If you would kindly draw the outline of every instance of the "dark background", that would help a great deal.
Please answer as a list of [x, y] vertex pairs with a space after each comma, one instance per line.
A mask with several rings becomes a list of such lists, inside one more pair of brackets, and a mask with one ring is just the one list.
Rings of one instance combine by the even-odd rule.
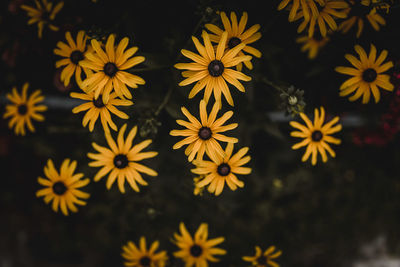
[[[359, 248], [381, 236], [387, 237], [386, 252], [392, 256], [399, 255], [400, 191], [400, 145], [398, 135], [385, 136], [382, 126], [382, 116], [392, 112], [390, 106], [396, 94], [382, 91], [381, 103], [363, 105], [338, 96], [339, 86], [348, 77], [334, 72], [334, 67], [350, 65], [344, 58], [345, 53], [355, 54], [353, 47], [358, 42], [368, 51], [371, 41], [381, 51], [386, 48], [392, 61], [397, 62], [400, 57], [400, 8], [394, 8], [385, 17], [388, 24], [377, 33], [367, 24], [360, 39], [356, 40], [354, 29], [347, 35], [335, 34], [314, 61], [310, 61], [295, 41], [297, 24], [287, 22], [288, 12], [275, 10], [280, 1], [271, 1], [269, 8], [260, 7], [260, 1], [132, 1], [129, 7], [126, 1], [67, 1], [55, 19], [61, 31], [53, 32], [45, 28], [43, 39], [37, 39], [37, 24], [28, 26], [26, 12], [17, 8], [20, 3], [34, 5], [29, 1], [1, 1], [0, 14], [0, 109], [4, 113], [5, 95], [14, 85], [20, 90], [24, 82], [30, 82], [30, 91], [40, 88], [49, 100], [53, 96], [63, 100], [50, 106], [44, 123], [35, 123], [37, 131], [24, 137], [16, 136], [7, 126], [7, 121], [0, 118], [0, 215], [0, 266], [122, 266], [121, 247], [129, 240], [137, 242], [142, 235], [151, 241], [160, 240], [162, 249], [168, 250], [171, 266], [184, 266], [171, 255], [178, 248], [170, 242], [173, 233], [178, 231], [179, 222], [184, 221], [192, 234], [203, 221], [209, 223], [210, 238], [224, 236], [227, 240], [219, 246], [229, 251], [215, 266], [245, 266], [241, 256], [253, 254], [255, 244], [265, 248], [274, 244], [284, 253], [277, 261], [283, 266], [350, 266], [354, 260], [364, 258]], [[79, 212], [66, 217], [53, 210], [34, 194], [41, 187], [37, 182], [49, 157], [58, 168], [65, 157], [78, 160], [78, 170], [91, 179], [99, 169], [88, 167], [87, 152], [94, 152], [90, 142], [106, 145], [101, 125], [97, 122], [93, 134], [81, 126], [82, 114], [72, 115], [69, 91], [80, 91], [75, 84], [68, 90], [55, 83], [55, 61], [59, 58], [52, 53], [58, 40], [65, 41], [65, 31], [72, 31], [74, 37], [82, 29], [97, 37], [116, 32], [119, 39], [127, 35], [139, 49], [138, 55], [147, 57], [137, 74], [146, 80], [146, 85], [133, 90], [134, 106], [122, 109], [130, 115], [128, 122], [112, 117], [119, 127], [126, 122], [130, 128], [137, 124], [141, 133], [134, 142], [152, 137], [154, 141], [148, 150], [159, 151], [158, 157], [144, 161], [146, 165], [158, 171], [159, 177], [144, 177], [150, 184], [137, 193], [129, 188], [123, 195], [115, 185], [107, 192], [104, 178], [97, 183], [93, 182], [83, 189], [91, 194], [86, 207], [79, 207]], [[172, 145], [182, 139], [168, 135], [171, 129], [181, 129], [174, 121], [182, 117], [179, 108], [185, 106], [196, 115], [202, 92], [192, 100], [187, 99], [191, 86], [181, 87], [177, 85], [182, 79], [179, 71], [173, 68], [173, 64], [188, 61], [179, 54], [182, 47], [194, 51], [191, 35], [199, 37], [205, 23], [221, 23], [215, 10], [236, 11], [239, 17], [244, 10], [249, 14], [248, 26], [259, 23], [263, 37], [253, 45], [263, 53], [262, 59], [253, 59], [254, 69], [243, 71], [254, 78], [245, 84], [245, 95], [232, 87], [231, 92], [235, 102], [234, 115], [228, 122], [237, 122], [240, 126], [227, 135], [240, 138], [237, 148], [250, 146], [252, 175], [238, 177], [245, 182], [245, 187], [232, 193], [227, 186], [219, 198], [205, 192], [203, 196], [193, 196], [192, 167], [181, 150], [172, 150]], [[319, 157], [317, 166], [300, 162], [304, 149], [293, 151], [290, 147], [299, 140], [290, 137], [289, 116], [279, 121], [271, 121], [268, 113], [282, 110], [278, 91], [263, 82], [264, 78], [283, 86], [292, 84], [305, 91], [306, 113], [312, 114], [314, 108], [323, 105], [330, 116], [356, 116], [363, 124], [346, 123], [343, 130], [335, 136], [342, 138], [342, 145], [333, 147], [338, 156], [323, 164]], [[360, 136], [384, 136], [380, 146], [354, 141]], [[171, 98], [158, 116], [153, 116], [168, 91], [172, 90]], [[223, 101], [224, 110], [232, 109]]]

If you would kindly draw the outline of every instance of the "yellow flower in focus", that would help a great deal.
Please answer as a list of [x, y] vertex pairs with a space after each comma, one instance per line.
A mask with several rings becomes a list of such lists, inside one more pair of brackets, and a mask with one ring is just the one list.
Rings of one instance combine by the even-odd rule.
[[137, 51], [139, 47], [132, 47], [126, 50], [130, 39], [126, 37], [119, 42], [117, 46], [114, 45], [115, 39], [115, 35], [111, 34], [108, 38], [105, 45], [105, 50], [101, 47], [101, 43], [94, 39], [91, 40], [91, 45], [95, 52], [86, 54], [86, 58], [79, 64], [95, 72], [82, 82], [82, 90], [89, 92], [94, 91], [96, 100], [101, 93], [103, 102], [106, 104], [113, 89], [118, 97], [132, 99], [132, 95], [127, 86], [135, 88], [146, 83], [141, 77], [125, 71], [141, 63], [146, 59], [142, 56], [133, 56]]
[[276, 251], [276, 250], [275, 246], [271, 246], [266, 250], [263, 252], [261, 248], [259, 246], [255, 246], [255, 251], [256, 251], [254, 256], [243, 256], [242, 258], [244, 261], [251, 262], [252, 266], [257, 267], [278, 267], [281, 266], [274, 261], [274, 260], [279, 257], [282, 253], [281, 251]]
[[89, 158], [93, 159], [95, 161], [89, 163], [89, 167], [102, 167], [97, 173], [93, 180], [96, 182], [109, 173], [106, 185], [108, 191], [117, 179], [119, 189], [121, 193], [125, 193], [125, 180], [128, 182], [132, 189], [139, 193], [139, 188], [137, 183], [144, 186], [148, 184], [142, 177], [141, 172], [151, 176], [158, 176], [157, 172], [139, 163], [141, 160], [155, 157], [159, 153], [154, 151], [146, 152], [140, 152], [150, 144], [153, 140], [147, 139], [136, 145], [132, 145], [133, 140], [137, 132], [137, 126], [133, 127], [128, 134], [127, 138], [124, 141], [124, 136], [127, 126], [125, 123], [121, 128], [118, 133], [117, 143], [116, 144], [109, 132], [105, 132], [105, 137], [110, 148], [100, 146], [93, 142], [92, 144], [95, 150], [99, 152], [98, 154], [90, 153], [87, 154]]
[[390, 61], [383, 63], [388, 54], [388, 50], [383, 50], [381, 54], [377, 57], [377, 51], [375, 46], [372, 43], [368, 57], [365, 51], [361, 46], [357, 45], [354, 47], [359, 57], [359, 59], [350, 54], [346, 54], [345, 57], [354, 67], [336, 67], [335, 70], [340, 73], [353, 76], [344, 82], [340, 87], [340, 96], [347, 96], [355, 92], [349, 99], [350, 101], [354, 101], [358, 99], [362, 96], [362, 103], [365, 104], [370, 101], [371, 91], [376, 103], [378, 103], [380, 99], [380, 92], [378, 87], [388, 91], [393, 91], [394, 87], [390, 80], [390, 76], [382, 73], [393, 67], [393, 62]]
[[55, 65], [57, 69], [58, 68], [63, 67], [61, 74], [60, 79], [64, 84], [64, 86], [68, 86], [73, 75], [75, 72], [75, 80], [80, 88], [82, 85], [82, 77], [81, 79], [82, 69], [85, 73], [86, 77], [93, 73], [87, 69], [81, 66], [80, 64], [85, 58], [85, 54], [90, 51], [89, 46], [86, 45], [87, 37], [84, 31], [79, 31], [76, 38], [76, 43], [73, 39], [70, 32], [66, 32], [65, 36], [68, 44], [60, 41], [57, 44], [57, 48], [54, 49], [54, 54], [55, 54], [65, 58], [57, 61]]
[[229, 50], [225, 49], [227, 45], [228, 32], [222, 33], [221, 38], [215, 51], [211, 43], [210, 37], [208, 33], [203, 31], [202, 35], [204, 42], [204, 47], [196, 37], [191, 37], [199, 53], [199, 55], [184, 49], [180, 50], [184, 56], [194, 61], [191, 63], [178, 63], [173, 66], [178, 69], [187, 69], [181, 75], [187, 79], [180, 82], [178, 86], [185, 86], [194, 83], [196, 83], [189, 94], [190, 99], [194, 97], [198, 93], [205, 88], [204, 99], [207, 104], [213, 92], [215, 100], [221, 108], [221, 95], [222, 93], [230, 106], [234, 105], [230, 90], [226, 82], [230, 83], [240, 91], [245, 93], [245, 88], [238, 80], [250, 81], [251, 77], [230, 68], [235, 66], [242, 62], [251, 60], [251, 56], [236, 56], [247, 44], [241, 43]]
[[108, 103], [103, 103], [101, 95], [96, 99], [95, 99], [93, 90], [92, 92], [82, 93], [77, 93], [73, 92], [69, 95], [73, 98], [81, 99], [87, 101], [87, 102], [80, 105], [72, 109], [72, 113], [78, 113], [83, 111], [87, 111], [83, 119], [82, 124], [85, 128], [89, 123], [89, 129], [91, 132], [94, 130], [94, 126], [96, 122], [99, 117], [102, 125], [105, 132], [110, 132], [108, 125], [115, 131], [117, 131], [117, 127], [112, 120], [110, 113], [112, 113], [119, 117], [123, 119], [128, 119], [129, 117], [127, 114], [117, 109], [116, 106], [129, 106], [134, 105], [132, 101], [121, 99], [116, 98], [116, 94], [114, 92], [110, 94]]
[[234, 129], [239, 125], [236, 122], [228, 125], [222, 125], [233, 115], [233, 111], [227, 111], [224, 115], [217, 119], [217, 115], [219, 110], [219, 105], [215, 102], [209, 116], [207, 112], [205, 100], [201, 100], [199, 105], [200, 115], [200, 121], [190, 114], [190, 112], [184, 107], [181, 108], [183, 114], [187, 117], [189, 121], [179, 120], [175, 121], [180, 125], [187, 128], [183, 130], [172, 130], [169, 135], [176, 136], [184, 136], [185, 138], [174, 145], [172, 149], [178, 149], [185, 145], [188, 145], [185, 151], [185, 155], [188, 156], [188, 161], [192, 161], [197, 153], [197, 159], [202, 159], [205, 153], [210, 156], [211, 155], [219, 155], [223, 156], [224, 154], [223, 150], [218, 141], [230, 143], [237, 143], [239, 139], [219, 134], [223, 132]]
[[125, 259], [124, 266], [141, 267], [164, 267], [168, 258], [166, 250], [155, 253], [159, 246], [158, 240], [152, 243], [149, 249], [147, 249], [145, 237], [141, 236], [138, 247], [132, 241], [128, 241], [128, 243], [122, 247], [122, 257]]
[[84, 175], [81, 173], [74, 174], [77, 165], [77, 161], [70, 162], [70, 159], [65, 159], [62, 164], [59, 173], [55, 168], [51, 159], [49, 159], [46, 166], [44, 168], [44, 172], [47, 178], [38, 177], [38, 182], [46, 188], [36, 191], [36, 197], [44, 197], [44, 203], [49, 204], [52, 200], [52, 208], [56, 213], [60, 207], [62, 213], [66, 216], [68, 215], [68, 210], [75, 212], [79, 211], [75, 205], [86, 205], [86, 203], [83, 199], [89, 198], [89, 194], [78, 189], [85, 186], [91, 181], [88, 178], [82, 179]]
[[11, 129], [15, 126], [14, 131], [16, 135], [26, 135], [25, 125], [32, 132], [36, 131], [31, 120], [44, 121], [44, 116], [37, 112], [42, 112], [47, 110], [47, 107], [44, 105], [36, 105], [44, 100], [44, 96], [42, 96], [40, 90], [34, 91], [28, 98], [27, 91], [30, 83], [24, 83], [21, 94], [18, 93], [15, 86], [12, 90], [12, 93], [9, 93], [5, 96], [13, 103], [6, 105], [6, 111], [2, 118], [12, 117], [7, 125]]
[[217, 262], [220, 260], [214, 257], [216, 255], [225, 255], [226, 253], [225, 249], [216, 248], [215, 246], [223, 242], [225, 238], [221, 237], [208, 240], [208, 226], [205, 222], [200, 225], [193, 238], [192, 237], [186, 228], [183, 222], [181, 222], [179, 228], [180, 226], [180, 234], [174, 232], [174, 243], [181, 249], [173, 254], [176, 258], [181, 258], [185, 263], [185, 267], [191, 267], [195, 265], [197, 267], [208, 267], [208, 262]]
[[[225, 12], [220, 12], [221, 19], [224, 27], [224, 31], [214, 24], [206, 24], [205, 27], [214, 34], [209, 34], [211, 42], [219, 44], [223, 34], [225, 30], [228, 34], [225, 50], [226, 49], [231, 49], [242, 43], [247, 44], [243, 48], [243, 50], [238, 53], [238, 56], [244, 56], [243, 51], [254, 56], [258, 58], [262, 55], [260, 51], [253, 47], [249, 46], [249, 44], [253, 43], [261, 38], [261, 33], [259, 32], [260, 26], [259, 24], [254, 25], [245, 31], [246, 26], [248, 18], [247, 12], [243, 12], [241, 19], [238, 24], [237, 15], [232, 11], [230, 15], [231, 20], [229, 20]], [[250, 60], [243, 62], [245, 66], [249, 69], [253, 69], [253, 66]], [[242, 63], [239, 63], [236, 67], [238, 71], [242, 71]]]
[[292, 146], [292, 149], [296, 150], [302, 147], [307, 146], [306, 150], [301, 160], [304, 162], [311, 156], [311, 161], [312, 165], [316, 165], [317, 161], [317, 156], [320, 152], [323, 162], [327, 162], [328, 159], [326, 151], [333, 157], [337, 156], [328, 143], [339, 145], [342, 141], [329, 135], [336, 133], [342, 130], [342, 125], [340, 124], [334, 125], [339, 121], [339, 117], [337, 116], [330, 121], [324, 125], [325, 115], [325, 111], [323, 107], [320, 107], [320, 113], [316, 107], [314, 113], [314, 122], [312, 123], [308, 117], [303, 113], [299, 113], [301, 118], [305, 121], [305, 126], [295, 121], [291, 121], [290, 125], [300, 131], [292, 131], [290, 134], [291, 136], [304, 139], [304, 140]]
[[225, 156], [215, 155], [210, 156], [213, 161], [200, 160], [196, 160], [193, 162], [197, 168], [191, 170], [193, 173], [206, 176], [195, 185], [200, 188], [204, 187], [208, 185], [208, 191], [215, 194], [217, 196], [221, 194], [226, 183], [231, 190], [234, 191], [239, 187], [243, 188], [244, 183], [237, 178], [236, 174], [247, 175], [251, 173], [252, 169], [247, 167], [241, 167], [250, 161], [251, 157], [249, 156], [245, 156], [249, 149], [247, 146], [239, 150], [236, 154], [232, 155], [234, 144], [232, 143], [228, 143], [225, 152]]
[[53, 31], [58, 31], [59, 29], [58, 27], [52, 24], [55, 17], [58, 12], [63, 8], [64, 2], [62, 1], [57, 4], [53, 7], [53, 3], [46, 1], [48, 0], [43, 0], [40, 2], [37, 0], [35, 0], [36, 8], [26, 5], [21, 5], [21, 9], [27, 11], [27, 15], [32, 18], [26, 23], [29, 25], [36, 23], [38, 24], [38, 36], [40, 39], [42, 38], [44, 26], [47, 25]]

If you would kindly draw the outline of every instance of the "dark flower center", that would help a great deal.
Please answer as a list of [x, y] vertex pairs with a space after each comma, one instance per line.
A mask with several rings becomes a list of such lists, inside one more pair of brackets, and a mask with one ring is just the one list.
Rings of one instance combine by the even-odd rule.
[[314, 130], [316, 131], [313, 131], [312, 136], [311, 136], [313, 141], [317, 142], [321, 140], [323, 136], [322, 132], [318, 130]]
[[84, 58], [83, 53], [81, 51], [77, 50], [73, 51], [70, 55], [70, 59], [73, 64], [78, 65], [79, 61], [83, 60]]
[[114, 157], [114, 163], [115, 167], [120, 168], [118, 169], [122, 169], [125, 168], [128, 164], [129, 162], [127, 156], [123, 154], [119, 154]]
[[316, 41], [319, 42], [323, 40], [325, 38], [319, 33], [321, 32], [315, 32], [312, 38]]
[[139, 264], [144, 267], [150, 266], [151, 260], [148, 256], [146, 256], [142, 257], [139, 261]]
[[22, 104], [18, 106], [18, 113], [21, 115], [25, 115], [27, 112], [27, 108], [26, 104]]
[[211, 61], [208, 67], [209, 74], [214, 77], [217, 77], [221, 75], [224, 71], [224, 66], [221, 61], [217, 60], [212, 60], [214, 61]]
[[257, 258], [257, 263], [261, 265], [265, 265], [267, 262], [267, 258], [263, 255], [261, 255], [261, 256]]
[[377, 72], [373, 69], [371, 68], [366, 69], [363, 73], [362, 76], [362, 77], [364, 81], [369, 83], [375, 81], [375, 80], [377, 77]]
[[349, 16], [349, 18], [353, 16], [362, 17], [364, 17], [370, 13], [371, 8], [368, 4], [368, 6], [364, 5], [361, 3], [363, 1], [355, 1], [354, 5], [352, 5], [351, 10]]
[[104, 67], [104, 73], [109, 76], [112, 77], [118, 72], [118, 70], [117, 66], [113, 63], [109, 62], [110, 63], [106, 63]]
[[46, 22], [50, 20], [50, 13], [45, 10], [43, 10], [41, 15], [41, 19]]
[[54, 183], [52, 187], [54, 193], [58, 195], [63, 195], [67, 190], [67, 188], [63, 182], [59, 181], [59, 182]]
[[227, 163], [223, 163], [219, 165], [217, 169], [218, 174], [222, 176], [226, 176], [230, 173], [231, 169], [229, 165]]
[[95, 107], [100, 108], [104, 107], [105, 106], [102, 100], [102, 95], [100, 94], [97, 99], [93, 99], [93, 103]]
[[200, 248], [200, 246], [195, 244], [196, 245], [193, 245], [190, 249], [190, 254], [194, 257], [198, 257], [202, 254], [203, 250], [201, 246]]
[[210, 139], [212, 135], [212, 132], [210, 128], [206, 127], [201, 127], [198, 133], [198, 134], [201, 139], [206, 140]]
[[241, 43], [241, 39], [237, 37], [234, 37], [230, 38], [230, 39], [228, 43], [228, 47], [231, 49], [235, 47]]

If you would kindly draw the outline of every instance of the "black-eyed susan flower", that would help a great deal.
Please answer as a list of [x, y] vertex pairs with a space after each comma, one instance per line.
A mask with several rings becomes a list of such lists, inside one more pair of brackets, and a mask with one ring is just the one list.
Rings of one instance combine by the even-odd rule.
[[142, 177], [141, 172], [151, 176], [158, 176], [157, 172], [139, 163], [141, 160], [155, 157], [159, 153], [154, 151], [146, 152], [140, 152], [150, 144], [153, 140], [147, 139], [136, 145], [132, 145], [133, 140], [137, 132], [137, 126], [133, 127], [128, 134], [126, 140], [124, 140], [124, 133], [128, 125], [124, 124], [119, 131], [116, 144], [109, 132], [106, 132], [105, 135], [109, 148], [100, 146], [93, 142], [92, 144], [95, 150], [99, 152], [98, 154], [90, 153], [87, 154], [89, 158], [93, 159], [95, 161], [89, 163], [89, 166], [94, 167], [102, 167], [97, 173], [93, 180], [97, 182], [108, 173], [108, 177], [106, 185], [108, 191], [117, 179], [118, 186], [121, 193], [125, 193], [125, 180], [128, 182], [132, 189], [139, 193], [139, 188], [137, 183], [144, 186], [148, 184]]
[[[242, 43], [247, 44], [243, 48], [238, 54], [238, 56], [244, 56], [245, 52], [255, 57], [260, 58], [262, 54], [259, 50], [249, 45], [249, 44], [253, 43], [261, 38], [261, 33], [259, 32], [260, 26], [259, 24], [254, 25], [245, 31], [248, 18], [247, 12], [243, 12], [241, 19], [240, 18], [239, 24], [235, 13], [231, 12], [229, 20], [225, 12], [220, 12], [221, 19], [223, 24], [224, 30], [213, 24], [206, 24], [205, 26], [209, 31], [214, 33], [209, 35], [211, 41], [218, 44], [222, 37], [224, 31], [228, 32], [228, 35], [225, 49], [231, 49]], [[254, 68], [250, 60], [243, 62], [245, 66], [249, 69]], [[236, 67], [239, 72], [242, 68], [242, 63], [239, 63]]]
[[132, 241], [128, 241], [128, 243], [122, 247], [122, 257], [125, 259], [124, 266], [141, 267], [164, 267], [168, 258], [166, 251], [155, 252], [159, 248], [159, 243], [160, 242], [156, 241], [152, 243], [149, 249], [147, 249], [146, 241], [145, 237], [141, 236], [138, 247]]
[[380, 29], [380, 25], [386, 25], [386, 21], [381, 15], [377, 13], [377, 8], [373, 7], [373, 3], [369, 0], [364, 0], [360, 1], [350, 0], [350, 8], [346, 9], [349, 14], [347, 19], [340, 24], [338, 28], [341, 32], [346, 33], [355, 25], [357, 24], [357, 31], [356, 35], [358, 39], [361, 35], [364, 27], [364, 21], [369, 21], [374, 30], [379, 31]]
[[208, 226], [205, 222], [200, 225], [193, 238], [192, 237], [186, 228], [182, 221], [179, 226], [181, 234], [174, 233], [174, 243], [178, 246], [180, 250], [173, 253], [174, 257], [180, 258], [185, 262], [185, 266], [188, 267], [194, 266], [199, 267], [208, 267], [208, 262], [217, 262], [220, 260], [214, 257], [216, 255], [225, 255], [226, 253], [225, 249], [216, 248], [215, 246], [223, 242], [225, 238], [221, 237], [208, 240]]
[[132, 99], [132, 95], [127, 87], [136, 88], [141, 85], [145, 84], [145, 82], [141, 77], [132, 74], [126, 71], [134, 66], [139, 64], [146, 59], [142, 56], [133, 56], [137, 51], [139, 47], [132, 47], [126, 50], [130, 39], [126, 37], [119, 42], [117, 46], [114, 46], [115, 39], [115, 35], [111, 34], [108, 38], [105, 45], [105, 52], [103, 49], [100, 42], [94, 39], [91, 40], [91, 45], [95, 52], [96, 53], [87, 53], [85, 59], [79, 64], [95, 72], [82, 82], [82, 89], [85, 91], [94, 91], [96, 100], [100, 94], [102, 94], [103, 102], [107, 104], [110, 93], [114, 90], [117, 95], [121, 98], [125, 98]]
[[302, 36], [296, 39], [296, 42], [302, 44], [301, 51], [303, 52], [307, 52], [308, 50], [308, 58], [311, 59], [315, 59], [319, 52], [321, 48], [325, 46], [328, 42], [330, 39], [328, 35], [326, 37], [322, 37], [317, 31], [312, 37], [306, 36]]
[[196, 186], [201, 188], [208, 185], [208, 191], [215, 194], [217, 196], [221, 194], [224, 188], [225, 182], [232, 191], [235, 191], [238, 187], [242, 188], [244, 185], [243, 181], [238, 180], [236, 174], [247, 175], [251, 173], [251, 168], [242, 167], [250, 161], [251, 157], [247, 155], [245, 156], [249, 149], [247, 146], [239, 150], [236, 154], [232, 155], [234, 146], [233, 143], [228, 143], [225, 152], [225, 156], [215, 155], [211, 155], [210, 157], [212, 161], [200, 160], [196, 160], [193, 162], [197, 168], [191, 170], [193, 173], [206, 176], [201, 181], [197, 182]]
[[311, 154], [311, 162], [314, 166], [317, 162], [317, 156], [320, 152], [323, 162], [326, 162], [328, 159], [326, 151], [333, 157], [337, 156], [328, 143], [339, 145], [341, 142], [341, 140], [333, 137], [330, 135], [340, 131], [342, 128], [341, 124], [336, 124], [339, 120], [338, 116], [335, 117], [330, 121], [324, 124], [325, 116], [325, 111], [323, 107], [321, 107], [319, 112], [317, 108], [315, 108], [314, 115], [314, 122], [311, 122], [309, 118], [303, 113], [299, 113], [305, 124], [305, 126], [295, 121], [291, 121], [290, 125], [300, 131], [293, 131], [289, 134], [294, 137], [303, 138], [304, 140], [292, 146], [292, 149], [298, 149], [302, 147], [307, 146], [306, 150], [302, 158], [303, 162], [307, 161]]
[[[305, 19], [303, 21], [299, 26], [297, 32], [299, 33], [305, 30], [308, 25], [308, 36], [312, 37], [314, 34], [316, 26], [318, 26], [319, 31], [324, 38], [327, 34], [329, 28], [333, 31], [337, 30], [337, 24], [335, 19], [340, 18], [346, 18], [348, 14], [344, 11], [348, 6], [347, 2], [343, 0], [325, 0], [323, 4], [318, 6], [319, 11], [317, 16], [311, 16], [309, 20]], [[302, 10], [296, 15], [295, 20], [301, 19], [304, 15]]]
[[180, 63], [173, 65], [178, 69], [188, 69], [181, 74], [186, 78], [178, 84], [184, 86], [197, 82], [196, 83], [189, 94], [189, 98], [193, 98], [198, 93], [205, 88], [204, 99], [207, 103], [212, 93], [213, 93], [217, 103], [221, 106], [221, 92], [229, 104], [233, 107], [233, 100], [228, 86], [226, 82], [230, 83], [243, 93], [245, 90], [244, 86], [238, 80], [250, 81], [251, 77], [230, 68], [242, 62], [251, 60], [251, 56], [236, 56], [247, 44], [241, 43], [231, 49], [227, 50], [225, 48], [227, 44], [228, 32], [222, 33], [220, 41], [215, 52], [211, 43], [209, 34], [203, 30], [202, 36], [204, 41], [204, 47], [197, 38], [192, 36], [192, 39], [200, 55], [184, 49], [180, 50], [184, 56], [194, 61], [191, 63]]
[[83, 70], [88, 77], [91, 73], [87, 68], [80, 66], [80, 62], [85, 59], [85, 54], [90, 50], [88, 45], [86, 45], [87, 37], [84, 31], [79, 31], [76, 38], [76, 43], [73, 39], [70, 32], [66, 32], [65, 36], [68, 44], [60, 41], [57, 44], [57, 48], [54, 49], [53, 53], [65, 58], [57, 61], [55, 65], [57, 69], [58, 68], [63, 67], [60, 77], [60, 79], [64, 84], [64, 86], [68, 86], [73, 75], [75, 72], [75, 80], [80, 88], [82, 85], [82, 79], [81, 75]]
[[56, 213], [60, 209], [63, 214], [67, 216], [69, 211], [74, 212], [78, 211], [76, 205], [86, 205], [86, 203], [83, 199], [87, 199], [90, 195], [78, 189], [87, 185], [91, 181], [88, 178], [84, 179], [81, 178], [85, 175], [81, 173], [74, 174], [77, 165], [77, 161], [70, 161], [70, 159], [66, 159], [63, 161], [59, 173], [55, 168], [52, 160], [50, 158], [44, 168], [44, 172], [47, 179], [39, 177], [37, 182], [47, 188], [38, 190], [36, 193], [36, 197], [44, 197], [44, 203], [49, 204], [52, 200], [52, 208]]
[[365, 104], [369, 102], [371, 93], [371, 91], [376, 103], [380, 101], [380, 92], [378, 88], [381, 88], [388, 91], [393, 91], [394, 87], [390, 80], [390, 76], [382, 73], [393, 67], [393, 62], [389, 61], [383, 64], [388, 54], [387, 50], [383, 50], [381, 54], [377, 57], [377, 51], [374, 45], [372, 43], [370, 51], [368, 56], [363, 48], [359, 45], [355, 45], [355, 50], [359, 56], [359, 60], [351, 54], [346, 54], [345, 57], [354, 67], [336, 67], [335, 70], [340, 73], [352, 76], [353, 77], [345, 81], [340, 87], [340, 96], [347, 96], [355, 91], [355, 94], [349, 97], [350, 102], [359, 99], [362, 95], [362, 103]]
[[116, 98], [115, 92], [112, 92], [107, 103], [103, 103], [101, 95], [96, 100], [93, 91], [89, 92], [79, 93], [73, 92], [69, 95], [72, 97], [88, 101], [72, 109], [72, 113], [78, 113], [83, 111], [87, 111], [83, 119], [82, 123], [83, 127], [89, 126], [89, 130], [93, 131], [95, 123], [99, 117], [102, 125], [105, 132], [109, 132], [109, 126], [115, 131], [117, 131], [117, 127], [113, 121], [110, 114], [111, 113], [123, 119], [128, 119], [129, 117], [127, 114], [117, 109], [116, 106], [129, 106], [133, 105], [132, 101], [123, 99]]
[[185, 150], [185, 154], [188, 158], [189, 162], [193, 160], [197, 153], [197, 159], [202, 159], [205, 152], [209, 155], [218, 155], [223, 156], [224, 152], [218, 141], [230, 143], [238, 143], [238, 138], [228, 137], [220, 133], [223, 132], [234, 129], [239, 125], [236, 123], [225, 125], [223, 124], [233, 115], [233, 111], [229, 111], [225, 113], [219, 118], [217, 120], [217, 116], [219, 109], [219, 105], [215, 102], [209, 116], [207, 112], [205, 100], [201, 100], [199, 105], [200, 121], [193, 116], [185, 107], [181, 108], [182, 113], [187, 117], [189, 121], [179, 120], [175, 121], [180, 125], [187, 128], [183, 130], [172, 130], [169, 135], [176, 136], [184, 136], [185, 138], [174, 145], [172, 149], [178, 149], [185, 145], [188, 145]]
[[8, 99], [13, 103], [6, 105], [6, 111], [2, 118], [11, 118], [8, 125], [11, 130], [14, 126], [14, 131], [16, 135], [26, 135], [25, 125], [32, 132], [36, 131], [32, 123], [32, 120], [40, 121], [44, 121], [44, 116], [37, 112], [42, 112], [47, 110], [47, 107], [44, 105], [37, 105], [44, 100], [44, 96], [42, 96], [40, 90], [35, 91], [28, 97], [27, 90], [28, 92], [29, 83], [24, 83], [21, 94], [18, 93], [16, 87], [13, 87], [12, 92], [6, 95]]
[[64, 2], [62, 1], [57, 4], [53, 7], [53, 3], [46, 0], [38, 1], [40, 0], [35, 0], [36, 8], [31, 6], [25, 5], [21, 5], [21, 8], [26, 11], [28, 16], [31, 17], [27, 24], [30, 25], [36, 23], [38, 24], [38, 36], [41, 40], [43, 33], [44, 25], [48, 25], [48, 28], [53, 31], [58, 31], [60, 27], [54, 26], [53, 22], [57, 13], [63, 8]]
[[255, 246], [255, 255], [253, 256], [243, 256], [242, 259], [247, 262], [251, 262], [252, 266], [259, 267], [279, 267], [280, 265], [275, 262], [276, 258], [277, 258], [282, 254], [281, 250], [277, 251], [275, 246], [271, 246], [263, 252], [261, 248], [259, 246]]
[[[283, 9], [287, 6], [289, 6], [290, 10], [289, 17], [289, 21], [293, 21], [298, 13], [299, 9], [301, 10], [305, 20], [309, 20], [311, 16], [317, 16], [318, 14], [318, 8], [315, 2], [319, 3], [320, 5], [324, 5], [324, 0], [282, 0], [280, 4], [278, 6], [278, 10], [282, 10]], [[293, 3], [290, 6], [289, 3]]]

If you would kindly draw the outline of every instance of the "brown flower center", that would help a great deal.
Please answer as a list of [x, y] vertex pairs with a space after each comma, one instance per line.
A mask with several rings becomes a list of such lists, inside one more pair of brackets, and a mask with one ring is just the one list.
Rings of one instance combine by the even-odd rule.
[[216, 77], [221, 76], [224, 71], [224, 66], [222, 62], [218, 60], [214, 60], [212, 61], [211, 61], [208, 67], [209, 74], [214, 77]]
[[100, 94], [97, 99], [93, 99], [93, 103], [95, 107], [100, 108], [104, 107], [105, 105], [102, 100], [102, 95]]
[[113, 161], [116, 168], [122, 169], [126, 167], [126, 165], [127, 167], [129, 162], [127, 156], [123, 154], [119, 154], [114, 157], [114, 161]]
[[364, 81], [369, 83], [375, 81], [377, 77], [377, 73], [374, 69], [370, 68], [367, 69], [363, 71], [365, 72], [362, 73], [362, 77]]
[[84, 59], [83, 53], [81, 51], [77, 50], [73, 51], [70, 55], [70, 59], [73, 64], [78, 65], [80, 61]]
[[212, 132], [210, 128], [208, 127], [204, 127], [200, 128], [200, 129], [198, 133], [199, 137], [203, 140], [207, 140], [211, 138], [212, 134]]
[[318, 130], [314, 130], [316, 131], [313, 131], [312, 136], [311, 136], [313, 141], [317, 142], [321, 140], [323, 136], [322, 132]]
[[118, 68], [117, 67], [114, 63], [109, 62], [105, 64], [104, 69], [104, 73], [109, 76], [112, 77], [118, 72]]
[[241, 39], [237, 37], [234, 37], [230, 38], [230, 39], [228, 43], [228, 47], [231, 49], [235, 47], [241, 43]]
[[147, 256], [143, 256], [145, 257], [140, 258], [139, 263], [142, 267], [146, 267], [150, 266], [151, 262], [151, 259]]
[[217, 171], [219, 175], [223, 176], [227, 176], [231, 171], [231, 170], [230, 166], [226, 163], [224, 163], [220, 164], [217, 168]]
[[267, 257], [263, 255], [261, 255], [261, 256], [257, 258], [257, 263], [261, 265], [265, 265], [267, 262]]
[[194, 257], [199, 257], [203, 252], [203, 250], [201, 246], [194, 244], [196, 245], [193, 245], [190, 249], [190, 254]]
[[63, 195], [67, 190], [67, 188], [63, 182], [59, 181], [59, 182], [54, 183], [52, 187], [53, 191], [56, 195]]
[[28, 110], [26, 104], [20, 104], [18, 107], [18, 112], [20, 115], [24, 115], [26, 114]]

